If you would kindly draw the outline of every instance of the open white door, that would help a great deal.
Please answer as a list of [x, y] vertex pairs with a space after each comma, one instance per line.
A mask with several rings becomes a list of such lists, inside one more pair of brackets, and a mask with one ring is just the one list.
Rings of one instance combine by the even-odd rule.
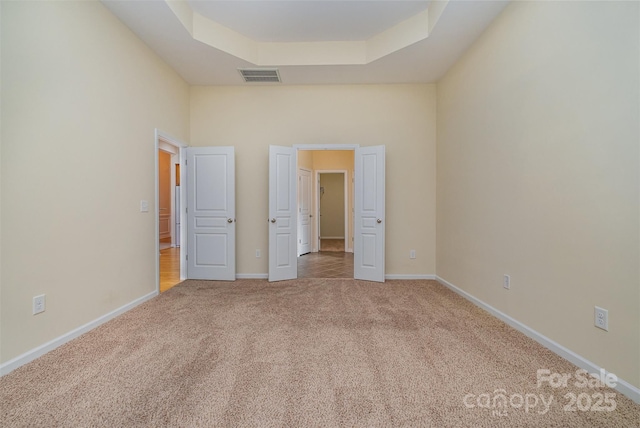
[[235, 174], [234, 147], [199, 147], [187, 149], [186, 181], [187, 187], [187, 278], [192, 279], [219, 280], [235, 280]]
[[298, 172], [298, 245], [298, 256], [311, 252], [311, 194], [312, 184], [310, 171], [302, 168]]
[[296, 237], [297, 221], [296, 174], [296, 149], [288, 147], [270, 146], [269, 153], [269, 281], [277, 281], [297, 278], [297, 241]]
[[354, 245], [354, 278], [371, 281], [384, 282], [385, 276], [385, 146], [373, 146], [355, 149], [355, 196], [354, 200], [355, 216]]

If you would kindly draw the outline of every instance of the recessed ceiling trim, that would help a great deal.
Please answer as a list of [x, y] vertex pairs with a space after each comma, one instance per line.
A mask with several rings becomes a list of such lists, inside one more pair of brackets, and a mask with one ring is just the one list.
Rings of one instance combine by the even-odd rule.
[[429, 24], [430, 8], [435, 2], [431, 2], [428, 9], [404, 21], [373, 37], [367, 41], [367, 63], [371, 62], [411, 45], [427, 38], [431, 30]]
[[[430, 1], [428, 9], [364, 41], [312, 42], [289, 43], [281, 42], [258, 42], [193, 11], [185, 1], [165, 0], [172, 11], [194, 39], [246, 61], [259, 66], [351, 65], [362, 65], [367, 64], [427, 38], [449, 0]], [[435, 16], [429, 16], [432, 9]]]
[[258, 42], [314, 42], [337, 41], [364, 41], [425, 10], [430, 0], [296, 0], [291, 1], [275, 0], [246, 1], [238, 0], [186, 0], [192, 10]]

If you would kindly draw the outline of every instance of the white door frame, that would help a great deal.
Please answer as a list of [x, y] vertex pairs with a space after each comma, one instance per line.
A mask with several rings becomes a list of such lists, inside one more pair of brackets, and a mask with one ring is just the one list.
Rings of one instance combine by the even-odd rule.
[[348, 242], [350, 235], [349, 231], [348, 202], [348, 170], [316, 170], [316, 205], [317, 223], [315, 241], [318, 245], [318, 251], [320, 251], [320, 199], [320, 175], [323, 174], [330, 173], [343, 174], [344, 183], [344, 214], [345, 246], [344, 251], [348, 252], [349, 247]]
[[[187, 144], [156, 128], [154, 142], [154, 189], [155, 193], [154, 197], [155, 233], [155, 255], [156, 265], [155, 269], [156, 275], [156, 292], [159, 293], [160, 289], [160, 268], [159, 229], [159, 183], [158, 150], [162, 149], [166, 151], [177, 151], [180, 161], [180, 165], [184, 165], [185, 151], [183, 148], [187, 147]], [[186, 246], [185, 238], [186, 240], [185, 192], [181, 192], [181, 213], [175, 213], [180, 219], [180, 276], [180, 280], [186, 279], [186, 251], [182, 251]], [[184, 168], [180, 167], [180, 182], [184, 183], [185, 173]]]

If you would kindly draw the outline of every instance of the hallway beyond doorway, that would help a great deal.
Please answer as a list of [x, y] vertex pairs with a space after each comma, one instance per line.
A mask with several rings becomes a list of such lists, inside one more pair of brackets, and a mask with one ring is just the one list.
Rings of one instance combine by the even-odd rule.
[[336, 239], [320, 238], [320, 251], [341, 252], [345, 251], [345, 239]]
[[180, 277], [180, 248], [176, 247], [171, 247], [160, 250], [160, 261], [159, 265], [160, 273], [160, 292], [163, 292], [171, 288], [181, 282]]
[[298, 272], [298, 278], [354, 278], [354, 257], [353, 253], [340, 252], [334, 251], [328, 251], [326, 252], [310, 253], [299, 257], [297, 262]]

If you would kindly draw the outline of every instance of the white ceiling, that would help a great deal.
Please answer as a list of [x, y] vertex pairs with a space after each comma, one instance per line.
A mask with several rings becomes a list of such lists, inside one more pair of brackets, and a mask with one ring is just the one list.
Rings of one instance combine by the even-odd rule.
[[316, 0], [302, 1], [214, 1], [188, 0], [189, 4], [193, 10], [208, 18], [258, 41], [269, 42], [357, 41], [367, 39], [427, 9], [428, 1], [378, 1], [320, 1]]
[[[303, 50], [287, 52], [290, 58], [301, 55], [300, 64], [305, 64], [305, 48], [315, 45], [295, 43], [331, 42], [342, 45], [363, 43], [390, 29], [396, 29], [395, 37], [402, 31], [411, 31], [411, 26], [402, 26], [421, 13], [439, 2], [391, 0], [322, 0], [248, 1], [188, 0], [189, 12], [202, 16], [201, 20], [228, 31], [229, 35], [257, 45], [286, 47], [296, 45]], [[429, 83], [437, 81], [488, 26], [507, 4], [508, 0], [452, 0], [438, 3], [445, 8], [436, 23], [430, 28], [428, 36], [404, 45], [368, 63], [333, 63], [329, 59], [320, 65], [285, 65], [269, 63], [279, 69], [283, 84]], [[193, 85], [257, 85], [244, 83], [237, 69], [257, 67], [231, 49], [225, 49], [224, 42], [210, 44], [197, 40], [164, 0], [102, 0], [103, 4], [188, 82]]]

